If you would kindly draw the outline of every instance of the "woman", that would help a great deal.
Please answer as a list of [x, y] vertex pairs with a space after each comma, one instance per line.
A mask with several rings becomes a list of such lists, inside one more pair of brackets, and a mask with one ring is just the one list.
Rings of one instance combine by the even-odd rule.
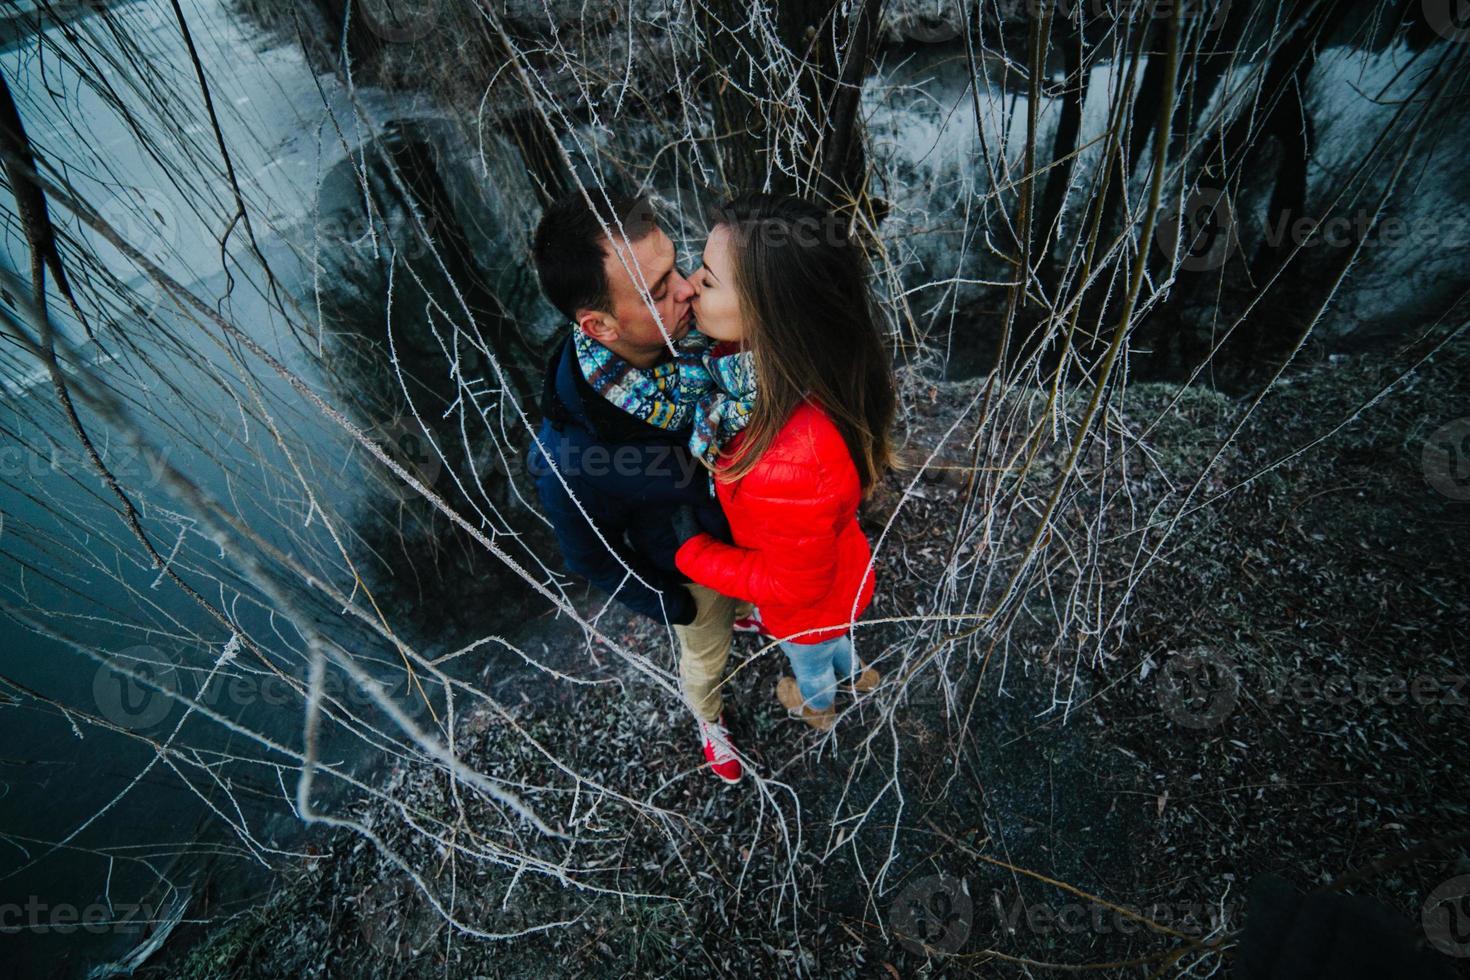
[[871, 548], [856, 519], [859, 502], [892, 463], [889, 432], [896, 408], [888, 356], [867, 286], [865, 258], [837, 219], [815, 205], [790, 197], [750, 194], [720, 209], [704, 251], [703, 267], [690, 277], [697, 330], [720, 344], [699, 356], [693, 374], [707, 371], [715, 386], [696, 411], [691, 449], [714, 470], [714, 486], [732, 531], [733, 546], [698, 531], [687, 513], [675, 521], [681, 544], [674, 561], [696, 583], [759, 606], [765, 629], [780, 638], [795, 676], [781, 679], [776, 694], [786, 708], [820, 730], [831, 728], [838, 680], [863, 693], [878, 684], [878, 674], [855, 659], [848, 631], [872, 598]]

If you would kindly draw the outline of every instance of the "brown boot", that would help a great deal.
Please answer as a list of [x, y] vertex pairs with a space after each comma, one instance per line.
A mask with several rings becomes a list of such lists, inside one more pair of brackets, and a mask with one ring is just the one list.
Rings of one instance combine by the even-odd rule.
[[802, 718], [810, 726], [822, 731], [830, 730], [835, 720], [835, 705], [821, 711], [805, 706], [797, 683], [794, 677], [784, 677], [778, 682], [776, 693], [778, 700], [793, 716]]
[[864, 667], [858, 676], [843, 686], [843, 690], [854, 695], [868, 693], [875, 689], [880, 682], [881, 678], [879, 673], [871, 667]]

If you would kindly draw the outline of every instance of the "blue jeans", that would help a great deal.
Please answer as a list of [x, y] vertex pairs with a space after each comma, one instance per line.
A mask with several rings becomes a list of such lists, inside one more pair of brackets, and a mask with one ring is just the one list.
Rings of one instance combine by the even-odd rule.
[[786, 654], [806, 706], [816, 710], [827, 710], [834, 702], [837, 682], [851, 680], [861, 669], [854, 655], [850, 637], [844, 635], [831, 640], [817, 643], [800, 643], [792, 641], [782, 641], [781, 645]]

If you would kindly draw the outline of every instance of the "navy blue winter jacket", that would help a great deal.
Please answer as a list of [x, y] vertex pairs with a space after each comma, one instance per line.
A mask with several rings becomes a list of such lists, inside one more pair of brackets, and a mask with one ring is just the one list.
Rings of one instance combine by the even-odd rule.
[[[687, 625], [695, 616], [694, 602], [674, 561], [677, 543], [671, 517], [680, 505], [693, 504], [701, 528], [728, 542], [730, 530], [712, 491], [708, 472], [688, 450], [689, 429], [667, 430], [652, 426], [614, 406], [586, 383], [569, 336], [548, 362], [541, 407], [543, 420], [527, 461], [545, 513], [553, 526], [569, 571], [583, 576], [633, 610], [659, 622]], [[568, 488], [593, 521], [591, 525], [569, 497]], [[624, 565], [636, 572], [646, 585], [629, 575]]]

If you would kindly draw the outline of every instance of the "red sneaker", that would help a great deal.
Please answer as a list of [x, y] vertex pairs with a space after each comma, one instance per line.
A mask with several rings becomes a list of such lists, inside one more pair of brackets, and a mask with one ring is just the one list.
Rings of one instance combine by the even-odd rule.
[[719, 721], [709, 722], [701, 720], [699, 725], [703, 746], [704, 755], [714, 773], [725, 782], [731, 784], [738, 783], [743, 775], [743, 769], [730, 741], [728, 730], [724, 727], [722, 716]]
[[760, 619], [758, 610], [753, 610], [750, 616], [735, 619], [732, 624], [733, 631], [740, 633], [756, 633], [765, 637], [774, 638], [773, 634], [768, 631]]

